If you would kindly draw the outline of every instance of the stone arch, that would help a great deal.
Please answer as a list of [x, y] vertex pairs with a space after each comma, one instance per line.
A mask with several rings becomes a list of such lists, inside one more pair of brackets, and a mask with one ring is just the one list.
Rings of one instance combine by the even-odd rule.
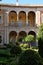
[[21, 21], [24, 26], [26, 25], [26, 12], [24, 11], [20, 11], [18, 16], [19, 20], [20, 23]]
[[34, 37], [34, 41], [33, 41], [30, 43], [32, 47], [33, 46], [37, 46], [36, 39], [36, 33], [33, 31], [31, 31], [27, 34], [29, 35], [33, 35]]
[[19, 38], [18, 36], [19, 42], [22, 42], [22, 38], [27, 36], [27, 33], [24, 31], [20, 31], [19, 34]]
[[17, 19], [17, 15], [16, 11], [10, 11], [9, 14], [9, 24], [14, 25], [16, 25]]
[[33, 35], [36, 39], [36, 33], [34, 31], [31, 31], [27, 34], [29, 35]]
[[15, 31], [11, 31], [9, 34], [9, 42], [15, 42], [16, 40], [17, 32]]
[[33, 26], [35, 26], [35, 20], [36, 16], [34, 11], [30, 11], [28, 14], [28, 25]]
[[27, 33], [24, 31], [20, 31], [19, 33], [19, 37], [23, 37], [27, 36]]

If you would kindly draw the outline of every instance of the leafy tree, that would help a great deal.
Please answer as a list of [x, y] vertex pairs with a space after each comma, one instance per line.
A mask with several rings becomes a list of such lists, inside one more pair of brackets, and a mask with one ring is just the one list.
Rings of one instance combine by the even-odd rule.
[[29, 42], [34, 41], [34, 36], [32, 35], [28, 35], [25, 39], [26, 42]]
[[40, 28], [39, 26], [38, 37], [38, 41], [39, 53], [43, 59], [43, 24], [41, 24]]
[[23, 42], [27, 42], [29, 45], [30, 48], [31, 44], [34, 40], [34, 36], [33, 35], [30, 35], [26, 36], [23, 40]]
[[39, 53], [42, 58], [43, 58], [43, 41], [40, 37], [38, 41]]
[[43, 24], [41, 24], [39, 28], [38, 34], [38, 38], [41, 38], [43, 41]]

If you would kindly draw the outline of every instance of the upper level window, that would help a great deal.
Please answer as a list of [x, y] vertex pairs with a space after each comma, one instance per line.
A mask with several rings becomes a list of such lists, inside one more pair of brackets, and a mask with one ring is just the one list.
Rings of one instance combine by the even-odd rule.
[[0, 15], [0, 25], [2, 22], [2, 17]]
[[30, 21], [28, 21], [28, 26], [30, 26]]
[[10, 24], [12, 26], [14, 26], [14, 20], [12, 20]]
[[18, 24], [18, 26], [22, 27], [23, 26], [23, 22], [21, 21], [19, 21]]

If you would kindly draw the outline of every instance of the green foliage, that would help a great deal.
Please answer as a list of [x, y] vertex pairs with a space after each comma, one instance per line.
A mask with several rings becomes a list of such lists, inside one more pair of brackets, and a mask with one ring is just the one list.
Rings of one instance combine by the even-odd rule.
[[8, 49], [9, 49], [10, 54], [14, 55], [15, 56], [21, 53], [22, 51], [19, 45], [20, 44], [14, 43], [14, 45], [11, 41], [6, 47]]
[[22, 53], [19, 59], [18, 65], [37, 65], [41, 64], [41, 59], [40, 55], [36, 52], [32, 50], [26, 50], [26, 51]]
[[32, 49], [34, 49], [38, 50], [38, 46], [32, 46]]
[[17, 55], [18, 57], [19, 55], [22, 51], [20, 47], [18, 47], [20, 46], [15, 44], [17, 43], [13, 44], [11, 41], [9, 44], [5, 45], [5, 48], [0, 48], [0, 65], [17, 65], [18, 59]]
[[39, 28], [38, 34], [38, 38], [41, 38], [43, 41], [43, 24], [41, 24], [41, 26]]
[[[15, 54], [14, 53], [13, 54], [11, 52], [12, 47], [14, 47], [14, 46], [11, 47], [11, 46], [9, 47], [8, 45], [7, 47], [2, 49], [2, 48], [0, 49], [0, 65], [17, 65], [18, 62], [18, 58], [17, 55], [15, 56]], [[15, 49], [16, 52], [18, 51]], [[21, 52], [18, 50], [19, 53]], [[8, 48], [7, 48], [8, 47]], [[17, 48], [18, 49], [18, 48]], [[14, 50], [14, 49], [13, 50]]]
[[8, 58], [11, 54], [10, 55], [10, 50], [8, 49], [0, 49], [0, 56], [3, 57], [7, 57]]
[[10, 57], [8, 58], [4, 57], [0, 57], [0, 65], [17, 65], [18, 62], [18, 58], [16, 57]]
[[11, 57], [15, 57], [10, 54], [10, 50], [7, 48], [5, 49], [0, 49], [0, 65], [7, 65], [11, 62], [9, 61], [12, 61], [13, 58]]
[[34, 41], [34, 36], [33, 35], [30, 35], [26, 36], [23, 40], [23, 42], [29, 42]]
[[43, 24], [41, 24], [41, 26], [39, 28], [38, 37], [38, 41], [39, 53], [43, 59]]
[[5, 47], [10, 48], [14, 47], [15, 43], [9, 42], [11, 43], [7, 44], [7, 46]]
[[22, 42], [22, 38], [19, 38], [18, 41], [21, 42]]
[[24, 43], [20, 44], [20, 46], [23, 51], [28, 49], [29, 45], [27, 43], [23, 44]]
[[11, 48], [10, 53], [16, 55], [20, 54], [22, 51], [20, 47], [15, 45], [13, 45], [15, 46]]
[[39, 53], [42, 58], [43, 58], [43, 41], [40, 37], [38, 41]]

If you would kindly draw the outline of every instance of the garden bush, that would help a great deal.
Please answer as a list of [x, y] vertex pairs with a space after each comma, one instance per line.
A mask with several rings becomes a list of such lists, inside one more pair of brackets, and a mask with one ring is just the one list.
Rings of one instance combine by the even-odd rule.
[[15, 46], [11, 48], [10, 53], [16, 55], [20, 54], [22, 51], [20, 47], [15, 45], [13, 45]]
[[31, 48], [31, 43], [35, 41], [34, 38], [34, 36], [33, 35], [30, 35], [26, 36], [26, 37], [22, 39], [22, 41], [28, 43], [29, 44], [28, 47]]
[[12, 54], [10, 54], [10, 50], [6, 48], [7, 49], [0, 49], [0, 57], [8, 57]]
[[23, 50], [27, 50], [29, 46], [29, 44], [27, 43], [22, 44], [24, 43], [20, 44], [21, 49]]
[[32, 49], [34, 49], [38, 50], [38, 46], [32, 46]]
[[38, 51], [41, 57], [43, 58], [43, 40], [40, 38], [39, 37], [38, 43], [39, 51]]
[[[6, 48], [1, 48], [0, 51], [0, 65], [17, 65], [18, 60], [18, 56], [15, 56], [18, 52], [20, 52], [20, 51], [19, 49], [17, 53], [16, 52], [18, 48], [17, 46], [15, 49], [12, 50], [15, 50], [15, 54], [14, 56], [14, 52], [12, 55], [11, 50], [11, 49], [15, 47], [14, 45], [12, 46], [11, 47], [12, 43], [11, 45], [7, 45]], [[16, 50], [16, 48], [17, 48], [17, 49]]]
[[42, 23], [39, 28], [38, 35], [38, 43], [39, 53], [42, 58], [43, 58], [43, 23]]
[[21, 54], [21, 55], [19, 59], [18, 65], [39, 65], [39, 61], [41, 65], [42, 65], [41, 62], [41, 58], [39, 54], [35, 51], [31, 50], [27, 50], [25, 51]]
[[6, 45], [6, 48], [10, 48], [14, 47], [14, 45], [11, 41], [10, 43]]

